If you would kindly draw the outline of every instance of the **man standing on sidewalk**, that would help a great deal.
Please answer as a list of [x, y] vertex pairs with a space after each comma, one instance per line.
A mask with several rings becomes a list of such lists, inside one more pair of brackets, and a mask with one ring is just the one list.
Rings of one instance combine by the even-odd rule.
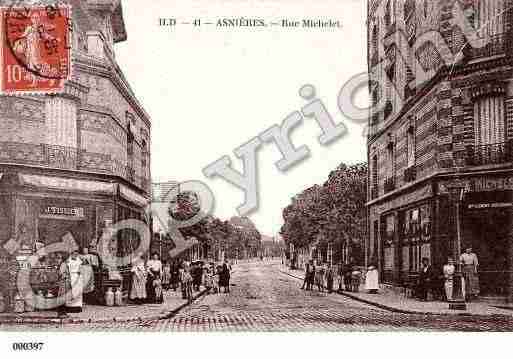
[[432, 267], [429, 263], [429, 259], [425, 257], [422, 260], [422, 267], [420, 271], [419, 278], [418, 291], [419, 295], [419, 299], [423, 301], [428, 301], [428, 296], [429, 290], [431, 289], [433, 277], [433, 271]]
[[310, 264], [308, 261], [305, 265], [305, 272], [304, 281], [301, 287], [301, 289], [304, 289], [309, 290], [308, 282], [309, 280]]

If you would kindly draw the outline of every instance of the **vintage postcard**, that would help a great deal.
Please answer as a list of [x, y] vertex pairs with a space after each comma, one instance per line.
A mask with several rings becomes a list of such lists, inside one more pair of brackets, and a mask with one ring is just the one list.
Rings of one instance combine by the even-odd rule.
[[[513, 0], [151, 0], [1, 0], [0, 11], [0, 333], [86, 332], [93, 344], [96, 332], [310, 332], [513, 331]], [[12, 352], [44, 350], [44, 342], [8, 342]]]

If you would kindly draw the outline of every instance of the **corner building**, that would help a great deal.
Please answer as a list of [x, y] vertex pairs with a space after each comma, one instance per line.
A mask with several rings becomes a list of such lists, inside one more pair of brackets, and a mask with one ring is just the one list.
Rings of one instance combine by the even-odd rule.
[[[64, 93], [56, 95], [0, 97], [0, 292], [12, 299], [15, 292], [13, 286], [16, 270], [16, 261], [31, 254], [39, 247], [72, 238], [79, 247], [95, 246], [105, 227], [124, 219], [134, 218], [148, 222], [145, 213], [151, 193], [150, 166], [151, 125], [149, 117], [133, 93], [115, 59], [114, 45], [127, 39], [120, 0], [70, 0], [74, 28], [72, 49], [73, 63], [72, 79], [66, 83]], [[49, 253], [40, 268], [34, 268], [31, 275], [36, 278], [35, 290], [54, 291], [58, 285], [56, 277], [58, 266], [57, 253]], [[122, 256], [137, 245], [137, 237], [130, 231], [118, 234], [111, 243], [112, 249]], [[121, 271], [123, 279], [119, 282], [109, 283], [128, 289], [128, 272]], [[8, 251], [3, 245], [13, 239], [18, 245], [16, 252]]]
[[[439, 271], [449, 255], [456, 257], [459, 251], [471, 246], [479, 259], [480, 296], [498, 299], [513, 298], [513, 228], [512, 224], [513, 184], [513, 0], [368, 0], [368, 42], [369, 90], [375, 108], [370, 112], [368, 139], [369, 186], [368, 191], [368, 239], [366, 252], [367, 260], [378, 264], [382, 283], [401, 288], [415, 284], [422, 258], [426, 256]], [[471, 41], [476, 32], [483, 39], [479, 45]], [[461, 24], [463, 18], [471, 27], [465, 31]], [[446, 60], [455, 59], [460, 54], [461, 58], [453, 64]], [[427, 72], [426, 81], [416, 81]], [[458, 241], [458, 220], [461, 234]], [[459, 217], [456, 210], [459, 202]]]

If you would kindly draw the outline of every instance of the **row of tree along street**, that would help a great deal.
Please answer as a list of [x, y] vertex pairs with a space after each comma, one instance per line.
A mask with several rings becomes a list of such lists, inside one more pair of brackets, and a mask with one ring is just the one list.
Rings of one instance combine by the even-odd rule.
[[[209, 215], [203, 215], [201, 221], [191, 226], [178, 229], [185, 239], [194, 238], [199, 241], [199, 246], [202, 257], [206, 257], [218, 260], [222, 257], [232, 259], [239, 259], [259, 256], [262, 252], [261, 235], [251, 220], [246, 217], [233, 217], [229, 220], [225, 220]], [[199, 198], [196, 193], [185, 191], [174, 197], [169, 206], [169, 215], [176, 220], [183, 221], [190, 219], [198, 214], [200, 210], [200, 203]], [[172, 244], [172, 240], [166, 241]]]
[[366, 216], [367, 164], [363, 163], [349, 166], [342, 164], [330, 173], [328, 180], [323, 185], [314, 185], [293, 197], [291, 203], [283, 211], [284, 223], [280, 232], [286, 246], [286, 256], [292, 267], [300, 266], [306, 261], [313, 258], [325, 262], [363, 264], [364, 260], [364, 244], [366, 233]]

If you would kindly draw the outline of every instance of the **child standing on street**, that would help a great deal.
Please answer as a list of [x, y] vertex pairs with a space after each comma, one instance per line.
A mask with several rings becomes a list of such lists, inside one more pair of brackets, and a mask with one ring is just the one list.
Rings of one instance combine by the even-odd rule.
[[203, 275], [203, 281], [204, 285], [207, 290], [207, 293], [211, 293], [213, 286], [213, 276], [211, 272], [210, 268], [206, 267], [205, 268]]
[[212, 266], [213, 278], [213, 292], [217, 294], [218, 292], [219, 294], [219, 267]]

